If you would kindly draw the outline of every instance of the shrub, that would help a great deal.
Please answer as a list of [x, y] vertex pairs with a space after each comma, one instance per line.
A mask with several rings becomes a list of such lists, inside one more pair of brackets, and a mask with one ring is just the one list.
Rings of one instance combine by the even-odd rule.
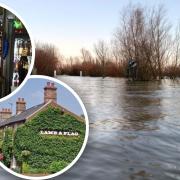
[[60, 162], [53, 161], [55, 162], [52, 162], [49, 168], [50, 172], [51, 173], [55, 173], [65, 168], [68, 164], [68, 163], [64, 161], [58, 161]]
[[23, 162], [22, 167], [22, 173], [29, 173], [29, 165], [27, 163]]
[[37, 70], [37, 74], [42, 75], [53, 76], [54, 74], [54, 70], [56, 70], [60, 64], [58, 52], [57, 54], [57, 48], [53, 45], [46, 43], [38, 43], [36, 49], [35, 63], [35, 67]]
[[28, 161], [28, 157], [32, 154], [30, 153], [32, 152], [25, 150], [21, 152], [22, 161], [27, 162]]
[[48, 169], [40, 168], [33, 168], [29, 166], [28, 171], [29, 172], [24, 172], [24, 174], [37, 174], [46, 175], [47, 174], [48, 175], [49, 174], [49, 170]]
[[26, 150], [24, 150], [23, 152], [22, 150], [21, 156], [25, 158], [28, 158], [26, 157], [30, 156], [31, 152]]

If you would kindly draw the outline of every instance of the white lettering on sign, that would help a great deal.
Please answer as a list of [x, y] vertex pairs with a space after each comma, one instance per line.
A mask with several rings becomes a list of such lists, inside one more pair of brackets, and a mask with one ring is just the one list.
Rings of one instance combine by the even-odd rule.
[[42, 131], [44, 130], [40, 131], [40, 134], [43, 135], [53, 135], [66, 136], [77, 136], [80, 134], [77, 132], [73, 132], [59, 131]]

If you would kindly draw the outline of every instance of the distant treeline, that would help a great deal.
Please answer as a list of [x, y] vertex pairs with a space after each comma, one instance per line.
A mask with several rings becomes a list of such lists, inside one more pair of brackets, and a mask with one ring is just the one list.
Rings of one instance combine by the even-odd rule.
[[166, 77], [175, 78], [180, 76], [180, 24], [175, 27], [170, 24], [167, 18], [165, 9], [162, 5], [151, 8], [144, 7], [138, 4], [139, 5], [129, 5], [122, 10], [120, 16], [120, 23], [112, 38], [112, 40], [108, 43], [102, 40], [98, 41], [94, 46], [94, 51], [92, 52], [86, 49], [81, 49], [81, 55], [78, 57], [72, 57], [66, 58], [58, 54], [56, 48], [52, 45], [38, 43], [36, 50], [36, 57], [35, 66], [37, 69], [37, 74], [43, 74], [53, 76], [53, 71], [56, 70], [59, 75], [63, 74], [75, 76], [79, 76], [81, 70], [83, 76], [94, 76], [92, 77], [100, 76], [123, 77], [127, 77], [127, 69], [129, 60], [134, 60], [137, 64], [137, 80], [147, 80], [160, 79]]

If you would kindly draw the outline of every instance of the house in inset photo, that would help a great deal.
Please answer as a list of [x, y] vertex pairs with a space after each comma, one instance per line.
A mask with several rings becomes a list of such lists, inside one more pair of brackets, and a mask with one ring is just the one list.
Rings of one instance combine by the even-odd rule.
[[47, 82], [44, 88], [44, 101], [32, 107], [27, 109], [26, 106], [28, 102], [22, 97], [17, 99], [16, 104], [16, 114], [12, 116], [11, 110], [7, 108], [2, 108], [0, 113], [1, 119], [0, 123], [1, 141], [1, 152], [2, 162], [8, 167], [20, 173], [27, 175], [41, 175], [39, 176], [55, 173], [59, 171], [64, 168], [74, 160], [80, 151], [84, 141], [86, 127], [85, 123], [85, 119], [81, 116], [77, 115], [66, 108], [65, 108], [57, 103], [57, 96], [62, 96], [59, 94], [57, 94], [57, 88], [55, 84], [51, 82]]

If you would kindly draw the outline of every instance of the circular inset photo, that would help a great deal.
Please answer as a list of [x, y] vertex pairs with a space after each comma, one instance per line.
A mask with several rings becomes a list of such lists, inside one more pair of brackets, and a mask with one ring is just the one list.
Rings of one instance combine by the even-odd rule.
[[83, 152], [87, 142], [89, 130], [88, 116], [85, 108], [79, 96], [68, 86], [62, 82], [53, 78], [42, 76], [31, 76], [23, 87], [12, 97], [1, 102], [0, 108], [0, 165], [9, 172], [19, 177], [27, 179], [48, 179], [61, 174], [70, 168], [79, 158]]
[[22, 20], [17, 13], [12, 10], [4, 5], [0, 4], [0, 98], [2, 98], [8, 95], [23, 83], [26, 78], [27, 75], [31, 73], [33, 67], [34, 61], [34, 50], [35, 52], [34, 43], [31, 36], [30, 38], [30, 36], [29, 31]]

